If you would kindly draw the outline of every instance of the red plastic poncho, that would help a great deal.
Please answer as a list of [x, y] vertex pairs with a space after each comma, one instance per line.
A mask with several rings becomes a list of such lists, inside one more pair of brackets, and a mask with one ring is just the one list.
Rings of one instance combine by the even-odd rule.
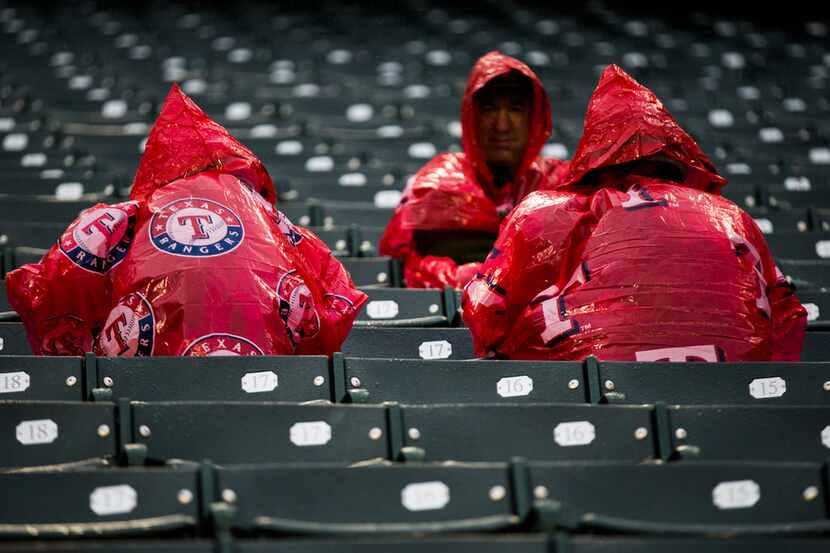
[[[420, 257], [415, 249], [414, 231], [459, 230], [498, 233], [501, 218], [531, 191], [555, 186], [564, 174], [568, 163], [550, 158], [542, 158], [539, 154], [544, 144], [550, 136], [552, 124], [549, 97], [537, 76], [527, 65], [509, 56], [493, 51], [480, 58], [471, 71], [463, 98], [461, 119], [463, 153], [446, 153], [436, 156], [415, 175], [405, 189], [400, 203], [387, 227], [380, 244], [380, 253], [404, 260], [405, 282], [410, 287], [460, 287], [475, 275], [480, 263], [469, 263], [459, 267], [451, 258], [432, 256]], [[530, 113], [529, 136], [523, 159], [514, 181], [498, 189], [493, 184], [493, 177], [477, 143], [476, 132], [477, 110], [473, 95], [494, 78], [506, 75], [512, 71], [517, 71], [532, 81], [533, 97]]]
[[[725, 183], [691, 137], [685, 133], [653, 94], [614, 65], [603, 74], [588, 106], [584, 131], [567, 178], [560, 190], [531, 193], [512, 213], [479, 275], [467, 285], [464, 297], [464, 319], [472, 331], [477, 355], [525, 359], [580, 360], [591, 354], [602, 360], [738, 361], [799, 360], [807, 315], [774, 263], [764, 239], [751, 217], [718, 193]], [[580, 182], [590, 171], [638, 160], [655, 155], [683, 170], [683, 183], [625, 173], [625, 169], [596, 174], [597, 183]]]
[[82, 212], [39, 263], [24, 266], [7, 275], [9, 302], [23, 318], [34, 353], [48, 355], [78, 355], [88, 351], [107, 356], [193, 355], [329, 354], [340, 348], [366, 295], [355, 289], [348, 274], [321, 240], [305, 229], [296, 227], [274, 208], [275, 193], [271, 179], [258, 158], [213, 121], [174, 85], [152, 130], [128, 202], [113, 205], [99, 204]]

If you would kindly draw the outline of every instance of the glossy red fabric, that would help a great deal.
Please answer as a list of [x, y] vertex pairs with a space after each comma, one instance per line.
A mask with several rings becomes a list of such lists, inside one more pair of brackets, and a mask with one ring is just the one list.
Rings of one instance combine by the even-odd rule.
[[[550, 135], [552, 126], [550, 100], [540, 80], [527, 65], [509, 56], [493, 51], [480, 58], [471, 71], [463, 99], [461, 116], [463, 153], [443, 153], [432, 159], [410, 181], [380, 243], [381, 254], [403, 259], [406, 284], [410, 287], [432, 287], [439, 284], [461, 287], [470, 273], [475, 272], [469, 267], [459, 268], [451, 258], [430, 256], [422, 258], [416, 254], [413, 233], [418, 230], [465, 230], [497, 233], [502, 217], [531, 191], [556, 186], [563, 176], [568, 163], [538, 155]], [[514, 181], [498, 189], [493, 184], [493, 179], [476, 140], [477, 110], [473, 95], [493, 79], [507, 74], [515, 70], [531, 80], [533, 87], [529, 137], [522, 163]]]
[[[736, 361], [799, 360], [806, 324], [806, 313], [774, 263], [764, 239], [750, 215], [717, 193], [725, 183], [691, 137], [681, 128], [652, 93], [614, 65], [604, 72], [589, 104], [584, 132], [562, 188], [532, 193], [512, 212], [480, 273], [467, 285], [463, 299], [464, 319], [472, 331], [477, 355], [521, 359], [580, 360], [592, 354], [601, 360], [682, 361]], [[683, 183], [630, 173], [623, 167], [590, 176], [591, 171], [645, 158], [667, 161], [683, 171]]]
[[147, 146], [132, 189], [131, 201], [113, 205], [99, 204], [83, 212], [39, 263], [27, 265], [8, 274], [7, 284], [10, 303], [23, 318], [34, 353], [49, 355], [78, 355], [90, 350], [106, 356], [193, 355], [329, 354], [340, 348], [366, 295], [354, 288], [349, 275], [321, 240], [305, 229], [296, 227], [273, 206], [273, 183], [259, 160], [174, 86], [148, 139]]

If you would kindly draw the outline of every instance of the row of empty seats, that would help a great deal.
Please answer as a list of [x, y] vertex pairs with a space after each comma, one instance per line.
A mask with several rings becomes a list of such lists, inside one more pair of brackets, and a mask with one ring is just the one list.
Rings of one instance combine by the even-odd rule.
[[830, 393], [830, 366], [827, 362], [795, 363], [722, 363], [598, 362], [593, 356], [582, 362], [369, 358], [335, 354], [331, 360], [323, 356], [270, 356], [215, 358], [158, 358], [62, 357], [0, 356], [0, 397], [4, 400], [51, 401], [106, 401], [123, 397], [143, 401], [170, 401], [303, 402], [322, 400], [338, 403], [378, 404], [389, 401], [409, 404], [536, 403], [600, 404], [639, 404], [661, 402], [689, 405], [802, 406], [827, 404]]
[[223, 538], [232, 532], [242, 535], [321, 535], [410, 533], [429, 534], [452, 532], [554, 530], [558, 529], [614, 532], [699, 535], [786, 534], [826, 532], [830, 526], [823, 499], [827, 492], [825, 464], [704, 463], [685, 465], [634, 464], [595, 462], [530, 462], [515, 459], [511, 462], [446, 466], [430, 464], [376, 467], [273, 465], [226, 467], [181, 463], [175, 466], [121, 470], [82, 467], [71, 471], [15, 472], [0, 473], [3, 489], [18, 500], [0, 506], [0, 537], [25, 538], [149, 536], [172, 532], [195, 535], [211, 530]]
[[[830, 449], [830, 408], [825, 405], [790, 406], [770, 405], [594, 405], [515, 403], [494, 404], [362, 405], [332, 405], [319, 400], [313, 404], [215, 401], [205, 402], [130, 402], [126, 399], [116, 402], [0, 401], [0, 467], [11, 468], [75, 463], [92, 459], [116, 459], [127, 465], [154, 464], [177, 459], [196, 461], [207, 458], [224, 465], [253, 462], [356, 463], [375, 460], [485, 462], [505, 461], [516, 456], [540, 460], [629, 461], [634, 463], [658, 460], [688, 462], [720, 460], [753, 461], [823, 462]], [[194, 423], [211, 419], [211, 425]]]

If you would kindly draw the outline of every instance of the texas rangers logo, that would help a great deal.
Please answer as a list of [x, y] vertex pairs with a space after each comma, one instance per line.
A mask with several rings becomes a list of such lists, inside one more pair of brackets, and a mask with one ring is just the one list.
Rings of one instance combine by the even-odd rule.
[[263, 351], [253, 342], [243, 337], [229, 334], [215, 333], [200, 337], [193, 341], [184, 351], [183, 356], [194, 356], [198, 357], [219, 356], [250, 356], [263, 355]]
[[137, 204], [129, 202], [117, 205], [92, 209], [85, 212], [65, 231], [60, 240], [60, 250], [74, 263], [84, 269], [94, 273], [103, 274], [119, 263], [125, 258], [134, 239], [136, 222]]
[[152, 356], [154, 347], [155, 329], [154, 314], [150, 303], [141, 293], [131, 293], [120, 300], [117, 305], [110, 313], [102, 329], [96, 338], [95, 350], [98, 354], [115, 357]]
[[279, 303], [279, 314], [286, 326], [287, 334], [295, 349], [302, 339], [311, 338], [319, 333], [320, 323], [318, 314], [315, 308], [313, 297], [310, 290], [296, 271], [292, 270], [282, 275], [278, 281], [277, 292]]
[[153, 215], [149, 228], [149, 232], [152, 243], [159, 250], [172, 255], [187, 257], [206, 257], [223, 255], [232, 251], [243, 241], [244, 231], [241, 219], [229, 208], [215, 201], [197, 198], [189, 198], [175, 200], [167, 204]]

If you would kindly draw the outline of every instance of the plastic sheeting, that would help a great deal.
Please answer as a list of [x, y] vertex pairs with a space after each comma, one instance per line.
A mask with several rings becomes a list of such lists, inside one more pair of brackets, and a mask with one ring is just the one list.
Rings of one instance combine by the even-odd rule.
[[128, 202], [113, 205], [99, 204], [81, 213], [39, 263], [23, 266], [6, 276], [10, 303], [23, 318], [34, 353], [48, 355], [79, 355], [89, 351], [108, 356], [195, 355], [330, 354], [340, 348], [366, 296], [354, 287], [350, 277], [323, 242], [306, 229], [296, 227], [273, 206], [275, 196], [272, 182], [258, 158], [213, 121], [174, 85], [152, 130]]
[[[671, 116], [654, 95], [614, 65], [603, 73], [587, 110], [584, 132], [562, 188], [530, 194], [507, 219], [494, 249], [463, 295], [464, 319], [472, 331], [478, 356], [524, 359], [582, 359], [591, 354], [602, 360], [677, 361], [738, 361], [799, 360], [806, 324], [806, 313], [772, 259], [764, 239], [751, 217], [718, 193], [725, 183], [694, 141]], [[645, 167], [631, 164], [640, 160], [658, 161], [681, 175], [678, 182]]]

